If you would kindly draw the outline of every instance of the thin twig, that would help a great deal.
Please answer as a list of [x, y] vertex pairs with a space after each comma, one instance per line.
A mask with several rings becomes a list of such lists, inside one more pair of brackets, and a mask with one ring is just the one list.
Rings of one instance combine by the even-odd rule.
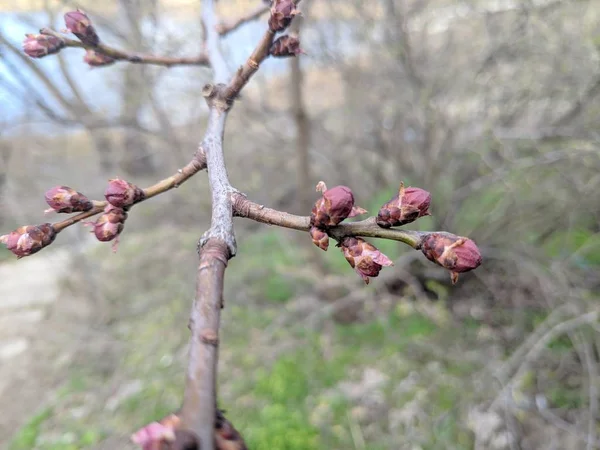
[[48, 28], [42, 28], [40, 31], [41, 34], [53, 36], [57, 37], [64, 41], [66, 47], [90, 49], [96, 52], [110, 57], [118, 61], [125, 61], [138, 64], [148, 64], [169, 67], [180, 65], [191, 65], [208, 66], [208, 57], [206, 53], [202, 52], [198, 55], [194, 57], [173, 57], [143, 54], [129, 52], [112, 47], [102, 43], [95, 46], [65, 37], [64, 35]]
[[569, 320], [567, 320], [556, 325], [549, 330], [538, 339], [533, 346], [523, 357], [523, 362], [519, 368], [509, 381], [504, 387], [490, 406], [490, 410], [495, 409], [512, 388], [515, 383], [523, 374], [527, 369], [532, 361], [543, 351], [552, 340], [570, 331], [585, 325], [592, 324], [597, 321], [600, 316], [600, 311], [591, 311]]
[[219, 23], [216, 28], [218, 33], [222, 36], [224, 36], [234, 31], [244, 24], [251, 21], [258, 19], [260, 16], [269, 11], [271, 5], [267, 4], [262, 4], [264, 5], [259, 6], [247, 13], [242, 15], [235, 19], [224, 20]]
[[[377, 225], [375, 218], [373, 217], [361, 221], [349, 223], [343, 223], [329, 229], [329, 235], [338, 240], [346, 236], [356, 236], [380, 238], [402, 242], [416, 249], [420, 248], [423, 238], [430, 233], [389, 228], [383, 228]], [[310, 231], [310, 216], [299, 216], [268, 208], [250, 201], [241, 194], [233, 193], [234, 216], [248, 218], [258, 222], [301, 231]]]
[[[145, 195], [142, 201], [149, 199], [179, 186], [198, 172], [206, 168], [206, 161], [204, 155], [198, 151], [194, 158], [185, 166], [169, 177], [162, 180], [147, 188], [143, 189]], [[57, 233], [74, 224], [81, 222], [102, 212], [107, 205], [107, 201], [93, 201], [94, 207], [90, 210], [73, 216], [53, 224], [53, 228]]]

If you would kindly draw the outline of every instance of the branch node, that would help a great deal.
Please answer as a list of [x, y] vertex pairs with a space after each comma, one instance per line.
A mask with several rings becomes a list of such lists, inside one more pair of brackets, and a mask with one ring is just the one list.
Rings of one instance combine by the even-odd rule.
[[201, 342], [208, 345], [211, 345], [217, 348], [219, 340], [217, 334], [214, 330], [210, 329], [206, 329], [202, 330], [199, 337], [200, 337]]
[[216, 86], [210, 83], [204, 85], [201, 92], [203, 97], [207, 98], [208, 99], [213, 98], [216, 93]]

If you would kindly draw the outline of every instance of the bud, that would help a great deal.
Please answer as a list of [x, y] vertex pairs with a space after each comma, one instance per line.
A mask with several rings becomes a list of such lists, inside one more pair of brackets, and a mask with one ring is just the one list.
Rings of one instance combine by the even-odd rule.
[[218, 410], [215, 424], [216, 432], [215, 436], [216, 448], [220, 450], [247, 450], [245, 443], [237, 430], [233, 426], [224, 416], [222, 411]]
[[110, 179], [108, 186], [105, 192], [105, 198], [113, 206], [121, 208], [125, 208], [134, 204], [145, 198], [145, 194], [143, 190], [133, 184], [121, 179], [116, 178], [114, 179]]
[[338, 186], [328, 189], [324, 183], [320, 182], [317, 186], [317, 190], [323, 192], [322, 196], [315, 204], [312, 209], [311, 220], [311, 225], [320, 228], [325, 228], [337, 225], [346, 218], [365, 213], [367, 211], [354, 205], [354, 197], [351, 189], [345, 186]]
[[20, 227], [6, 235], [0, 236], [0, 242], [6, 245], [7, 249], [20, 258], [36, 253], [53, 242], [56, 236], [56, 232], [50, 223], [46, 223], [36, 226], [32, 225]]
[[51, 54], [58, 53], [63, 48], [65, 44], [64, 40], [54, 36], [38, 34], [26, 34], [26, 38], [23, 42], [23, 51], [29, 56], [33, 58], [40, 58]]
[[392, 266], [393, 262], [388, 257], [382, 253], [375, 247], [361, 238], [346, 237], [339, 243], [346, 259], [364, 281], [369, 285], [369, 277], [377, 277], [383, 266]]
[[143, 427], [131, 436], [131, 440], [136, 444], [141, 446], [143, 450], [159, 450], [163, 448], [163, 444], [174, 442], [176, 438], [174, 429], [171, 427], [163, 425], [157, 422], [153, 422]]
[[431, 194], [423, 189], [412, 187], [405, 188], [403, 183], [401, 183], [398, 195], [393, 198], [382, 206], [377, 215], [376, 221], [379, 226], [386, 228], [408, 224], [420, 217], [430, 215], [428, 209], [431, 202]]
[[98, 45], [99, 41], [99, 38], [88, 16], [83, 11], [79, 10], [67, 12], [64, 16], [66, 27], [79, 38], [82, 43], [94, 46]]
[[329, 238], [328, 234], [324, 231], [316, 227], [311, 227], [310, 232], [311, 237], [314, 244], [318, 247], [325, 251], [327, 251], [329, 243]]
[[45, 199], [47, 203], [51, 208], [49, 211], [55, 211], [59, 213], [65, 213], [82, 212], [87, 211], [93, 208], [93, 203], [84, 195], [67, 186], [57, 186], [52, 188], [45, 193]]
[[300, 47], [300, 42], [297, 37], [285, 35], [280, 37], [276, 40], [275, 40], [270, 49], [270, 55], [276, 57], [293, 57], [306, 53]]
[[295, 15], [299, 14], [301, 12], [295, 8], [299, 0], [274, 0], [271, 10], [271, 15], [268, 22], [270, 30], [274, 32], [279, 32], [285, 30], [290, 24]]
[[103, 242], [114, 240], [113, 248], [114, 252], [118, 243], [118, 237], [123, 230], [125, 221], [127, 218], [127, 213], [124, 209], [116, 207], [110, 204], [108, 204], [105, 209], [103, 214], [99, 217], [95, 223], [88, 223], [94, 227], [93, 231], [97, 239]]
[[461, 237], [448, 233], [439, 232], [428, 234], [425, 238], [422, 245], [421, 250], [428, 259], [450, 271], [453, 284], [458, 280], [458, 274], [472, 270], [476, 268], [481, 264], [482, 260], [481, 254], [474, 241], [465, 237]]
[[111, 64], [115, 62], [115, 59], [109, 56], [88, 49], [84, 57], [84, 62], [93, 67], [97, 67], [106, 66]]

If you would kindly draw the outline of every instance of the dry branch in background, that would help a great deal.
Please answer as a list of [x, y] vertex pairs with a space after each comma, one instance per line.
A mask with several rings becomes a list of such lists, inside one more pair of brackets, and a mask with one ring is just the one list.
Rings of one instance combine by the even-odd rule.
[[[85, 62], [93, 66], [106, 66], [120, 60], [136, 63], [169, 66], [180, 64], [209, 65], [213, 70], [213, 82], [204, 86], [203, 95], [209, 109], [206, 131], [194, 158], [175, 174], [144, 190], [122, 179], [111, 179], [105, 193], [106, 201], [93, 201], [68, 186], [58, 186], [46, 192], [46, 199], [52, 210], [76, 215], [62, 221], [18, 228], [0, 239], [18, 257], [28, 256], [51, 244], [61, 230], [78, 223], [89, 224], [98, 240], [117, 242], [133, 206], [180, 185], [203, 169], [207, 168], [212, 201], [211, 226], [200, 239], [196, 294], [189, 321], [191, 336], [183, 402], [179, 412], [146, 426], [133, 435], [132, 439], [146, 449], [170, 448], [175, 449], [245, 449], [243, 439], [217, 408], [217, 370], [219, 334], [225, 272], [228, 260], [236, 254], [233, 217], [243, 217], [262, 223], [308, 232], [317, 247], [327, 251], [330, 237], [336, 241], [350, 265], [366, 283], [392, 261], [362, 237], [373, 237], [400, 241], [423, 253], [431, 261], [449, 270], [455, 283], [459, 274], [476, 268], [481, 262], [480, 252], [472, 240], [445, 232], [427, 232], [407, 231], [395, 228], [412, 222], [429, 214], [431, 195], [422, 189], [400, 185], [399, 193], [382, 206], [376, 216], [352, 223], [342, 223], [345, 219], [367, 212], [355, 204], [351, 188], [337, 185], [329, 190], [322, 181], [316, 187], [321, 194], [309, 216], [299, 216], [268, 208], [250, 201], [232, 186], [228, 178], [224, 156], [223, 139], [227, 116], [240, 92], [268, 56], [296, 56], [302, 53], [297, 37], [284, 35], [275, 39], [277, 34], [286, 30], [298, 12], [298, 0], [275, 0], [233, 20], [218, 22], [215, 10], [215, 0], [204, 0], [202, 18], [205, 36], [202, 52], [197, 57], [187, 58], [163, 57], [130, 53], [104, 45], [86, 14], [78, 10], [65, 14], [66, 26], [79, 40], [73, 40], [44, 27], [39, 34], [25, 36], [24, 51], [31, 57], [38, 58], [57, 53], [66, 47], [79, 47], [86, 50]], [[219, 37], [268, 11], [270, 15], [262, 37], [248, 59], [231, 76], [221, 50]], [[95, 223], [83, 221], [100, 214]]]

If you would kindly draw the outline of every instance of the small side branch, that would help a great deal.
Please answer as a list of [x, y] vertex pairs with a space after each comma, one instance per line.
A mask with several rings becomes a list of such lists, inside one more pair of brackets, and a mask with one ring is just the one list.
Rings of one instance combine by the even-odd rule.
[[[339, 240], [346, 236], [359, 237], [369, 237], [393, 240], [405, 243], [415, 249], [420, 249], [424, 237], [431, 232], [423, 233], [423, 232], [389, 228], [383, 228], [377, 225], [375, 218], [370, 218], [357, 222], [339, 224], [329, 230], [331, 236]], [[252, 202], [239, 193], [233, 193], [234, 216], [248, 218], [258, 222], [306, 232], [310, 231], [310, 216], [299, 216], [276, 210]]]
[[40, 34], [52, 36], [59, 38], [64, 41], [65, 47], [89, 49], [118, 61], [126, 61], [131, 63], [156, 65], [168, 67], [180, 65], [208, 66], [209, 62], [207, 53], [205, 51], [194, 57], [173, 57], [134, 53], [122, 50], [100, 43], [97, 45], [90, 45], [77, 40], [71, 39], [66, 37], [62, 34], [48, 28], [41, 28]]
[[[176, 173], [166, 178], [147, 188], [143, 189], [145, 195], [142, 201], [144, 201], [178, 187], [200, 171], [206, 168], [206, 157], [200, 149], [190, 162]], [[55, 231], [58, 233], [66, 228], [103, 212], [107, 205], [107, 201], [93, 201], [94, 207], [90, 210], [73, 216], [61, 221], [57, 222], [52, 225]]]

